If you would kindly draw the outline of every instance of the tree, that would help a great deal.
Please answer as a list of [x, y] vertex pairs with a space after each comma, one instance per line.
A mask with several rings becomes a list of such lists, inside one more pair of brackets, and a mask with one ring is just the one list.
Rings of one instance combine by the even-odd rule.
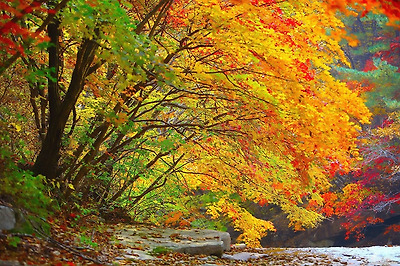
[[[0, 5], [3, 11], [4, 11], [0, 19], [0, 47], [2, 51], [0, 65], [0, 75], [19, 58], [22, 56], [26, 56], [25, 52], [31, 50], [36, 44], [40, 47], [42, 42], [48, 41], [47, 37], [42, 34], [46, 27], [54, 18], [57, 12], [64, 7], [69, 0], [64, 0], [53, 6], [52, 3], [45, 8], [46, 0], [32, 1], [12, 1], [2, 2]], [[46, 19], [40, 19], [45, 15]], [[40, 20], [39, 24], [36, 22]]]
[[346, 54], [349, 58], [352, 68], [340, 67], [336, 69], [338, 77], [347, 82], [350, 87], [359, 92], [367, 99], [366, 104], [374, 114], [371, 125], [364, 126], [359, 143], [360, 153], [363, 158], [349, 175], [339, 176], [337, 180], [336, 195], [331, 192], [324, 195], [325, 205], [321, 210], [328, 216], [335, 215], [346, 218], [347, 222], [343, 224], [347, 232], [347, 238], [353, 236], [358, 240], [364, 237], [364, 232], [369, 225], [383, 222], [391, 215], [395, 215], [399, 203], [398, 184], [398, 171], [397, 167], [399, 150], [398, 127], [398, 90], [397, 86], [399, 79], [397, 56], [398, 31], [394, 28], [386, 26], [388, 20], [386, 15], [369, 14], [347, 17], [345, 22], [349, 27], [349, 32], [357, 36], [359, 43], [355, 48], [344, 44]]
[[[232, 220], [237, 229], [244, 230], [243, 239], [255, 245], [260, 237], [273, 228], [271, 223], [254, 218], [245, 208], [243, 201], [280, 205], [295, 228], [314, 226], [323, 218], [319, 213], [306, 209], [303, 204], [311, 199], [320, 199], [320, 194], [330, 189], [329, 179], [338, 169], [346, 173], [359, 156], [356, 143], [361, 123], [367, 123], [370, 113], [359, 96], [331, 75], [331, 65], [348, 64], [338, 42], [343, 36], [343, 23], [331, 12], [326, 12], [329, 2], [311, 1], [304, 2], [292, 1], [183, 1], [161, 0], [157, 2], [103, 1], [99, 5], [80, 0], [71, 1], [47, 22], [39, 19], [39, 25], [46, 25], [49, 44], [46, 51], [32, 53], [18, 60], [30, 74], [27, 83], [33, 119], [40, 141], [39, 148], [29, 154], [35, 174], [44, 176], [66, 200], [97, 203], [102, 207], [115, 206], [122, 202], [127, 206], [138, 204], [149, 193], [178, 177], [190, 189], [203, 189], [226, 194], [208, 208], [212, 217], [224, 214]], [[8, 66], [5, 73], [12, 73], [13, 69]], [[57, 7], [65, 2], [52, 3]]]

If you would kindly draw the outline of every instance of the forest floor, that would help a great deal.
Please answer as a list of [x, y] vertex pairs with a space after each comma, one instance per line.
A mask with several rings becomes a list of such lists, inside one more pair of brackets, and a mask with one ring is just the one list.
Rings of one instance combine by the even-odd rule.
[[[233, 249], [225, 254], [220, 258], [214, 256], [196, 255], [192, 255], [177, 253], [160, 254], [156, 260], [127, 260], [123, 259], [123, 247], [107, 244], [99, 251], [81, 249], [78, 253], [72, 250], [68, 250], [64, 247], [61, 247], [57, 244], [33, 238], [26, 238], [22, 237], [22, 242], [14, 249], [4, 249], [4, 245], [0, 244], [0, 265], [14, 266], [25, 265], [49, 265], [62, 266], [89, 265], [93, 266], [98, 265], [170, 265], [188, 266], [197, 265], [202, 266], [225, 265], [316, 265], [364, 265], [368, 266], [377, 265], [393, 266], [400, 265], [400, 258], [393, 255], [394, 260], [387, 258], [382, 259], [379, 253], [375, 253], [376, 257], [372, 258], [364, 255], [360, 248], [355, 248], [353, 253], [345, 250], [342, 252], [333, 252], [329, 251], [336, 248], [326, 248], [321, 252], [314, 248], [304, 249], [298, 249], [294, 248], [286, 249], [275, 248], [257, 249]], [[400, 247], [391, 247], [394, 249], [393, 253], [400, 254]], [[382, 251], [382, 248], [391, 248], [389, 247], [373, 247], [372, 249], [378, 248], [377, 252]], [[244, 261], [237, 258], [249, 259]]]
[[52, 265], [59, 266], [92, 265], [179, 265], [183, 266], [198, 265], [206, 266], [217, 265], [384, 265], [389, 266], [400, 265], [400, 247], [384, 247], [360, 248], [327, 248], [323, 249], [313, 248], [265, 248], [261, 249], [235, 248], [219, 257], [202, 255], [192, 255], [176, 253], [157, 254], [154, 260], [135, 260], [132, 256], [126, 257], [126, 246], [117, 242], [113, 229], [118, 230], [124, 225], [99, 224], [95, 217], [85, 217], [88, 219], [81, 219], [84, 223], [74, 223], [74, 219], [64, 220], [59, 220], [51, 225], [51, 237], [39, 232], [32, 234], [0, 234], [0, 265], [14, 266], [25, 265]]

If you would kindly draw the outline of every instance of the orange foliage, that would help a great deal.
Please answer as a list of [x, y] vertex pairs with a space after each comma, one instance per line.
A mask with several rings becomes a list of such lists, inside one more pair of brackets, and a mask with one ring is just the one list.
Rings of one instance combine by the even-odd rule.
[[345, 240], [349, 239], [351, 235], [353, 235], [357, 241], [358, 241], [365, 237], [364, 233], [363, 233], [365, 228], [369, 225], [377, 224], [378, 223], [382, 223], [383, 221], [382, 219], [373, 217], [369, 217], [365, 218], [364, 216], [358, 215], [357, 216], [353, 216], [351, 221], [342, 224], [342, 226], [346, 229], [346, 233]]
[[164, 224], [167, 226], [181, 228], [190, 228], [191, 224], [191, 222], [196, 218], [192, 217], [188, 217], [181, 211], [174, 211], [165, 216]]
[[167, 217], [169, 217], [163, 222], [167, 225], [173, 225], [177, 224], [180, 219], [183, 215], [184, 214], [180, 211], [177, 211], [169, 213]]
[[395, 232], [398, 233], [396, 232], [400, 232], [400, 225], [394, 224], [395, 225], [391, 225], [387, 227], [384, 233], [385, 235], [388, 234]]

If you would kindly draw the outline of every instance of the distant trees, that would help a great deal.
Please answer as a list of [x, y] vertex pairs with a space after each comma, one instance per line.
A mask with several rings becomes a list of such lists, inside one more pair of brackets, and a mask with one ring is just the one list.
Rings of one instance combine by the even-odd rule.
[[[399, 207], [400, 197], [398, 190], [400, 183], [398, 164], [399, 160], [399, 104], [398, 100], [399, 90], [398, 86], [400, 79], [398, 54], [399, 48], [399, 32], [396, 28], [387, 26], [388, 19], [385, 15], [369, 13], [365, 16], [347, 17], [345, 23], [350, 26], [348, 31], [357, 36], [359, 43], [357, 47], [345, 46], [344, 50], [352, 63], [352, 68], [337, 68], [339, 77], [347, 82], [350, 87], [359, 92], [366, 98], [366, 104], [374, 114], [371, 125], [364, 126], [359, 143], [360, 153], [363, 158], [349, 175], [341, 177], [343, 190], [333, 202], [338, 202], [329, 206], [337, 206], [331, 209], [330, 215], [335, 213], [339, 216], [345, 216], [349, 220], [343, 225], [348, 231], [347, 237], [353, 236], [357, 239], [363, 238], [365, 229], [368, 225], [383, 222], [383, 218], [394, 216]], [[397, 230], [397, 226], [387, 230]]]

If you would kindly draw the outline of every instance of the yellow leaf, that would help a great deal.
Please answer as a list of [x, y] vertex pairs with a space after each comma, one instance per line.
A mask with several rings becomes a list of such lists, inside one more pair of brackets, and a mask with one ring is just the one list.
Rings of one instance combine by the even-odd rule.
[[68, 187], [73, 190], [75, 190], [74, 186], [72, 184], [68, 184]]
[[10, 123], [11, 126], [18, 132], [22, 131], [21, 130], [21, 126], [17, 124], [13, 123]]

